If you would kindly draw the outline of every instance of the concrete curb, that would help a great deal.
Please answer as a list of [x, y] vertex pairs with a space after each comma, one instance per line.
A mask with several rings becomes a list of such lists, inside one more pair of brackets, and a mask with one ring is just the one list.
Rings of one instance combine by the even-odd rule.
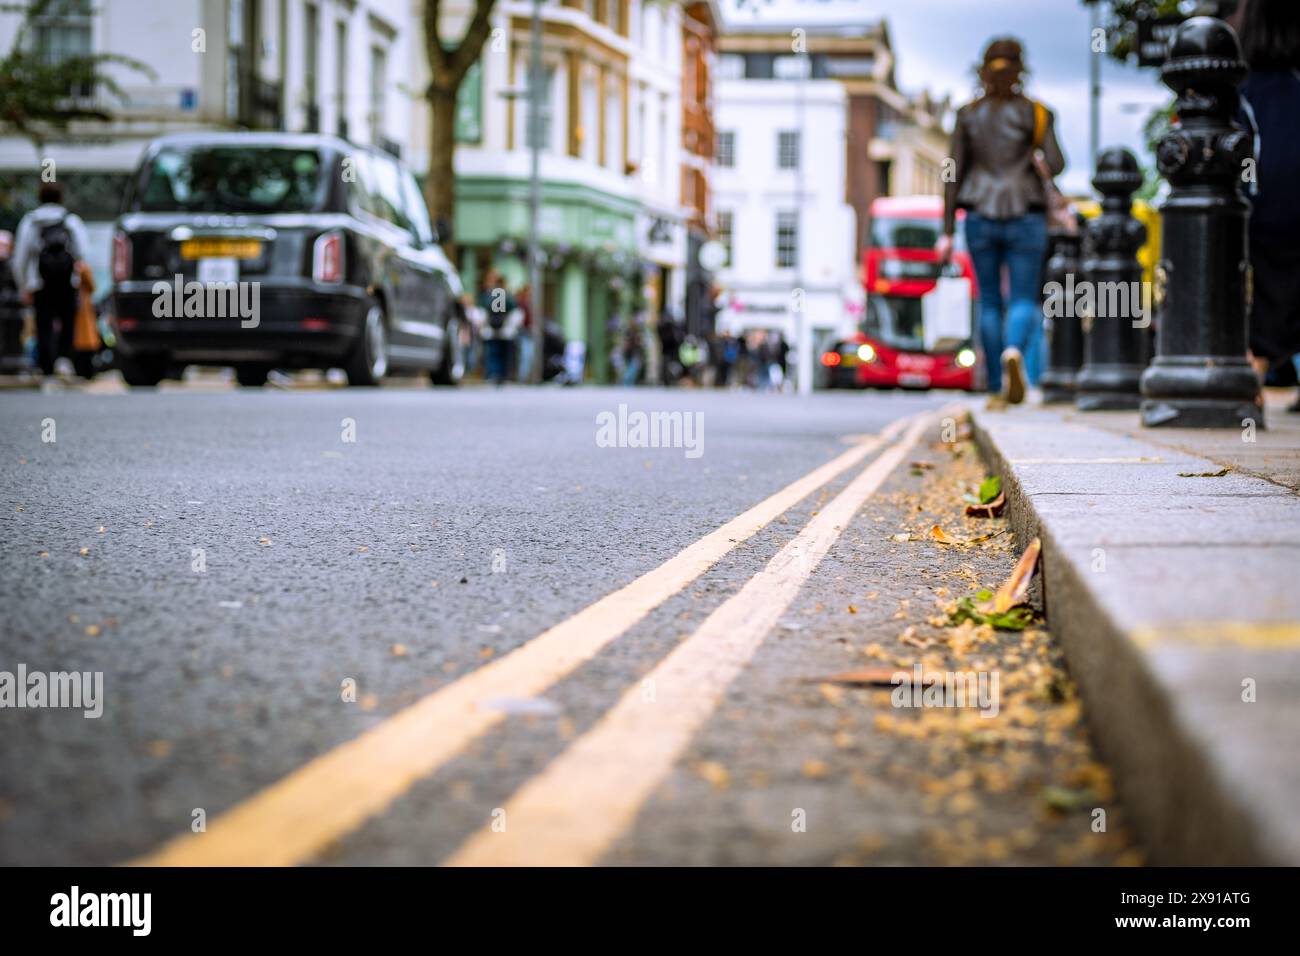
[[[971, 417], [975, 439], [992, 472], [1002, 475], [1013, 530], [1021, 546], [1036, 536], [1042, 539], [1042, 595], [1049, 621], [1085, 698], [1091, 731], [1116, 777], [1117, 787], [1153, 863], [1179, 865], [1294, 865], [1300, 863], [1300, 703], [1300, 649], [1294, 641], [1300, 605], [1295, 582], [1293, 551], [1275, 554], [1276, 574], [1242, 595], [1215, 564], [1249, 552], [1260, 529], [1242, 520], [1253, 507], [1287, 516], [1281, 532], [1293, 536], [1300, 523], [1300, 499], [1263, 481], [1232, 474], [1230, 484], [1188, 487], [1185, 473], [1215, 470], [1211, 462], [1075, 423], [1054, 411], [1029, 409], [994, 414], [973, 407]], [[1220, 535], [1224, 526], [1241, 527], [1241, 540], [1196, 544], [1195, 535]], [[1153, 485], [1171, 486], [1173, 475], [1207, 504], [1195, 504]], [[1257, 702], [1241, 702], [1241, 674], [1258, 682]], [[1096, 573], [1097, 552], [1110, 553], [1111, 574]], [[1149, 504], [1152, 495], [1172, 495], [1169, 509]], [[1199, 580], [1201, 593], [1194, 596], [1178, 592]], [[1280, 629], [1284, 637], [1274, 644], [1260, 637]], [[1201, 617], [1220, 604], [1222, 616]], [[1103, 478], [1120, 490], [1100, 490]], [[1164, 592], [1162, 574], [1175, 594]], [[1207, 620], [1199, 630], [1188, 622]]]

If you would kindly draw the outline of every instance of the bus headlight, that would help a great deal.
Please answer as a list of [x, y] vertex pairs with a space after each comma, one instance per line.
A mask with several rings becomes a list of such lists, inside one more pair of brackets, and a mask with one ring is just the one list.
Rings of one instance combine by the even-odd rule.
[[876, 351], [872, 345], [868, 343], [863, 343], [857, 350], [857, 357], [864, 363], [870, 364], [875, 361], [877, 357]]
[[960, 350], [956, 357], [956, 364], [963, 368], [972, 368], [976, 364], [977, 356], [974, 350], [968, 348]]

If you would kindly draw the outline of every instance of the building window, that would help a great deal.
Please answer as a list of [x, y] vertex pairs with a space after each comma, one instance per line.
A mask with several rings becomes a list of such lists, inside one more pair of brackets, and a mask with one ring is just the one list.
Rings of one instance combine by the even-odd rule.
[[803, 55], [784, 54], [775, 57], [773, 64], [773, 74], [775, 79], [797, 79], [806, 78], [811, 74], [810, 62], [807, 56]]
[[735, 146], [735, 131], [719, 131], [716, 140], [716, 162], [719, 167], [726, 168], [734, 168], [735, 164], [734, 150]]
[[372, 145], [381, 145], [384, 140], [384, 129], [386, 88], [387, 58], [384, 50], [376, 45], [371, 51], [370, 104], [370, 141]]
[[623, 145], [623, 107], [621, 90], [618, 79], [611, 78], [607, 83], [605, 118], [604, 126], [605, 136], [604, 155], [607, 167], [622, 174], [624, 166]]
[[798, 213], [794, 211], [779, 211], [776, 217], [775, 246], [775, 264], [777, 268], [795, 268], [798, 261], [799, 227]]
[[726, 258], [723, 264], [723, 268], [730, 267], [732, 260], [734, 217], [733, 211], [720, 209], [717, 213], [717, 238], [726, 250]]
[[[41, 17], [33, 21], [35, 52], [42, 62], [53, 65], [72, 59], [90, 55], [92, 46], [92, 15], [91, 0], [55, 0]], [[88, 98], [94, 95], [93, 84], [83, 83], [67, 90], [68, 95], [84, 98]]]
[[340, 20], [336, 22], [336, 55], [335, 59], [336, 71], [335, 80], [337, 121], [336, 122], [336, 133], [340, 138], [347, 139], [349, 135], [347, 109], [347, 38], [348, 34], [346, 21]]
[[305, 128], [309, 132], [319, 132], [318, 80], [319, 36], [319, 17], [318, 8], [313, 4], [307, 4], [304, 9], [305, 55], [304, 78], [305, 93], [304, 102], [306, 114]]
[[[543, 64], [542, 89], [540, 120], [541, 131], [540, 140], [540, 149], [544, 151], [553, 151], [552, 135], [552, 113], [553, 93], [557, 71], [555, 66]], [[518, 120], [522, 125], [522, 135], [516, 139], [525, 143], [525, 148], [531, 149], [533, 144], [531, 125], [531, 96], [525, 95], [516, 100], [516, 109]], [[520, 63], [520, 86], [526, 90], [530, 80], [530, 73], [527, 60]]]
[[723, 54], [718, 57], [717, 64], [717, 75], [720, 80], [730, 80], [743, 79], [745, 75], [745, 59], [743, 55], [737, 54]]
[[622, 17], [623, 9], [623, 0], [606, 0], [608, 23], [609, 28], [614, 32], [618, 34], [623, 34], [624, 28]]
[[778, 136], [778, 148], [777, 165], [779, 169], [798, 169], [800, 164], [800, 135], [798, 131], [779, 131]]

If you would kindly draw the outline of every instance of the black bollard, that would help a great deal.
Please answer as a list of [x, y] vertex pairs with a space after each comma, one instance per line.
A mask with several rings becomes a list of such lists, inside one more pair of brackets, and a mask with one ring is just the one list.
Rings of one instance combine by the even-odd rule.
[[1076, 379], [1083, 361], [1083, 335], [1080, 319], [1069, 293], [1081, 273], [1083, 235], [1087, 221], [1080, 215], [1076, 232], [1054, 231], [1049, 235], [1050, 253], [1045, 269], [1045, 332], [1048, 344], [1048, 362], [1040, 381], [1044, 404], [1074, 402], [1076, 395]]
[[1157, 357], [1142, 379], [1142, 421], [1145, 426], [1241, 428], [1248, 419], [1261, 429], [1264, 425], [1262, 409], [1256, 405], [1261, 386], [1246, 357], [1249, 272], [1246, 231], [1250, 207], [1242, 192], [1243, 174], [1254, 153], [1251, 138], [1234, 119], [1240, 100], [1238, 89], [1247, 71], [1237, 36], [1228, 24], [1207, 16], [1187, 20], [1176, 33], [1162, 71], [1163, 82], [1177, 94], [1177, 122], [1162, 139], [1156, 152], [1160, 170], [1172, 188], [1162, 209], [1163, 247], [1158, 275], [1162, 304]]
[[1141, 403], [1140, 379], [1150, 357], [1151, 294], [1142, 281], [1142, 267], [1135, 256], [1146, 240], [1146, 227], [1132, 216], [1132, 195], [1144, 182], [1136, 157], [1126, 149], [1110, 148], [1099, 156], [1093, 186], [1101, 195], [1102, 214], [1090, 223], [1085, 243], [1084, 283], [1076, 295], [1084, 334], [1084, 362], [1076, 380], [1076, 407], [1084, 411], [1137, 409]]

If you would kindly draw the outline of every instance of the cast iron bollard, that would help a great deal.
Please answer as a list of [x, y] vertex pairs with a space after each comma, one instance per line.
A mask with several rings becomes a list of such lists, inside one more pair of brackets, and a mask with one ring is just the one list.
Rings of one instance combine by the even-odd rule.
[[1126, 149], [1112, 148], [1101, 153], [1092, 186], [1102, 194], [1102, 214], [1089, 224], [1083, 268], [1086, 282], [1081, 295], [1084, 339], [1084, 362], [1076, 380], [1076, 406], [1082, 411], [1136, 409], [1140, 406], [1140, 378], [1149, 360], [1150, 296], [1143, 287], [1141, 266], [1135, 256], [1146, 240], [1146, 227], [1132, 216], [1132, 195], [1144, 182], [1136, 157]]
[[1249, 205], [1242, 193], [1243, 174], [1254, 153], [1251, 138], [1234, 120], [1240, 101], [1238, 89], [1247, 71], [1236, 34], [1226, 23], [1206, 16], [1187, 20], [1176, 32], [1161, 79], [1177, 94], [1177, 122], [1161, 140], [1157, 155], [1160, 170], [1172, 187], [1162, 211], [1163, 246], [1158, 278], [1163, 303], [1156, 360], [1142, 378], [1142, 422], [1147, 426], [1242, 428], [1246, 419], [1263, 428], [1263, 409], [1256, 406], [1260, 384], [1246, 357], [1249, 272], [1247, 233]]
[[1077, 232], [1053, 231], [1050, 236], [1051, 252], [1045, 271], [1045, 284], [1051, 292], [1045, 299], [1045, 330], [1048, 341], [1048, 365], [1041, 378], [1044, 403], [1071, 403], [1075, 400], [1077, 376], [1083, 360], [1083, 335], [1079, 316], [1073, 305], [1071, 293], [1081, 269], [1083, 241], [1086, 220], [1079, 216]]

